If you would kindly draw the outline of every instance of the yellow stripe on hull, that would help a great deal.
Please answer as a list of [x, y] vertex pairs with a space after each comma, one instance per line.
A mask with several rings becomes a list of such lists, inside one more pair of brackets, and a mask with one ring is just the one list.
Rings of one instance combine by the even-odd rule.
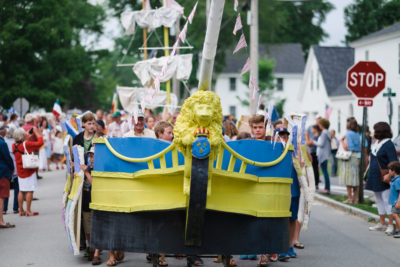
[[[144, 170], [133, 173], [122, 173], [93, 171], [92, 201], [90, 205], [91, 209], [116, 212], [129, 212], [163, 210], [183, 209], [187, 207], [187, 197], [184, 193], [184, 165], [174, 168], [164, 169], [162, 175], [156, 170]], [[209, 185], [209, 191], [206, 208], [210, 210], [242, 214], [259, 217], [289, 217], [291, 194], [290, 187], [292, 180], [288, 178], [259, 177], [248, 174], [243, 174], [213, 169]]]

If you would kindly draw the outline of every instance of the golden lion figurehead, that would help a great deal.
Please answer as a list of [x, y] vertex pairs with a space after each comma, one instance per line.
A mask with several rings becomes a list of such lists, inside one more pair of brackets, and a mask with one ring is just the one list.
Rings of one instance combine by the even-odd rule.
[[210, 91], [198, 91], [190, 97], [186, 99], [182, 107], [181, 112], [177, 119], [174, 129], [174, 143], [178, 144], [179, 151], [184, 152], [184, 148], [191, 145], [196, 138], [195, 133], [199, 128], [204, 128], [210, 131], [208, 139], [212, 147], [213, 146], [218, 146], [223, 142], [222, 127], [222, 120], [223, 118], [221, 105], [219, 96], [215, 93]]

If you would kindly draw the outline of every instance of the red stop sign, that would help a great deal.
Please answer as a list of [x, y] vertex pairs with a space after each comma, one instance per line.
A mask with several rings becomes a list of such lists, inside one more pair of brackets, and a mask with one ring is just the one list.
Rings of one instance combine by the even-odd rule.
[[359, 98], [373, 98], [382, 91], [385, 87], [386, 73], [376, 62], [372, 61], [360, 61], [347, 70], [347, 88], [355, 95]]

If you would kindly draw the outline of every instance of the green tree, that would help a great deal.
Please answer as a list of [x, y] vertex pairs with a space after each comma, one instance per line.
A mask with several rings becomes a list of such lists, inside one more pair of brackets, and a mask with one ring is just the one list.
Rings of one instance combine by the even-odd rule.
[[18, 97], [23, 96], [32, 104], [50, 109], [56, 99], [60, 99], [62, 105], [73, 106], [84, 108], [93, 108], [96, 104], [96, 89], [92, 75], [95, 70], [96, 59], [101, 55], [100, 51], [88, 51], [82, 44], [82, 38], [90, 34], [99, 35], [103, 32], [101, 23], [105, 18], [105, 13], [101, 6], [91, 5], [89, 1], [75, 0], [45, 0], [29, 1], [17, 0], [15, 1], [1, 1], [0, 30], [0, 105], [7, 107]]
[[355, 2], [346, 7], [344, 12], [345, 14], [345, 23], [348, 32], [345, 38], [347, 44], [348, 43], [357, 40], [371, 33], [375, 32], [400, 20], [400, 0], [393, 0], [389, 1], [385, 0], [355, 0]]

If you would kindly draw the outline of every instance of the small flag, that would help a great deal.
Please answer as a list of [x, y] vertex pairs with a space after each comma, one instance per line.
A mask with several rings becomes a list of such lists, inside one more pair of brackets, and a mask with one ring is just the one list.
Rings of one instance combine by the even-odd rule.
[[242, 48], [245, 47], [247, 47], [247, 45], [244, 34], [242, 32], [242, 34], [236, 47], [233, 52], [233, 54], [234, 54]]
[[303, 116], [305, 117], [302, 117], [301, 128], [301, 143], [302, 145], [305, 144], [306, 138], [305, 134], [306, 128], [306, 126], [307, 116]]
[[177, 3], [176, 1], [172, 0], [165, 0], [165, 6], [168, 8], [175, 9], [179, 14], [183, 14], [184, 12], [184, 8]]
[[68, 130], [67, 129], [66, 122], [65, 121], [61, 121], [62, 132], [65, 133], [67, 133]]
[[183, 42], [181, 43], [184, 43], [186, 39], [187, 29], [188, 23], [186, 23], [184, 27], [180, 33], [179, 35], [179, 39]]
[[241, 20], [240, 13], [237, 16], [236, 21], [233, 32], [234, 35], [236, 35], [237, 31], [238, 31], [243, 28]]
[[113, 95], [113, 97], [111, 111], [112, 114], [116, 112], [118, 103], [117, 94], [117, 89], [116, 87]]
[[16, 108], [12, 107], [10, 109], [9, 108], [7, 112], [10, 114], [14, 114], [15, 113], [15, 109]]
[[83, 132], [82, 123], [81, 119], [78, 117], [75, 118], [77, 126], [79, 133], [82, 132]]
[[62, 113], [61, 107], [58, 98], [54, 104], [52, 112], [56, 117], [59, 117]]
[[237, 12], [238, 4], [239, 6], [238, 0], [234, 0], [234, 11]]
[[78, 135], [79, 134], [77, 130], [75, 128], [71, 123], [69, 120], [67, 121], [66, 122], [66, 126], [69, 136], [70, 134], [73, 139], [76, 135]]
[[199, 1], [197, 1], [188, 18], [189, 23], [192, 24], [193, 19], [195, 14], [198, 2]]
[[294, 125], [292, 129], [292, 144], [294, 148], [294, 155], [297, 155], [297, 140], [298, 126], [296, 125]]
[[327, 105], [329, 104], [326, 104], [325, 109], [325, 118], [328, 119], [329, 119], [330, 116], [332, 112], [333, 108], [334, 107]]
[[248, 72], [251, 68], [250, 58], [249, 57], [246, 61], [246, 62], [241, 71], [241, 75], [242, 75]]

